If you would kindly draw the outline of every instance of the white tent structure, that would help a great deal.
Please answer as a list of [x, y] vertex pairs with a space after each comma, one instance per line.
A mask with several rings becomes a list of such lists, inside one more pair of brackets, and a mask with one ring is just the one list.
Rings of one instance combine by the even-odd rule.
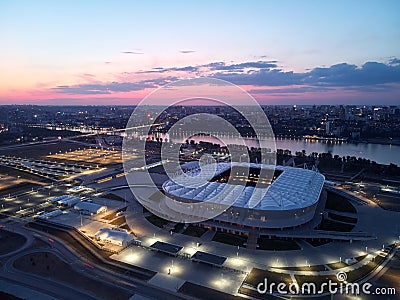
[[111, 243], [120, 246], [126, 246], [130, 244], [134, 241], [134, 236], [133, 234], [129, 234], [126, 230], [119, 228], [102, 228], [94, 236], [96, 240], [101, 241], [107, 243]]

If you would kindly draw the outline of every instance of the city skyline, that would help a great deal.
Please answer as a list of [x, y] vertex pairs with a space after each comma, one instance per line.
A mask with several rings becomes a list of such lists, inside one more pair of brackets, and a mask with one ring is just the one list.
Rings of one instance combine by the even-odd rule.
[[159, 87], [180, 79], [206, 76], [226, 80], [238, 85], [248, 92], [261, 104], [304, 105], [317, 103], [336, 104], [398, 105], [400, 96], [400, 29], [400, 23], [396, 14], [400, 3], [386, 0], [383, 4], [374, 1], [346, 3], [342, 1], [325, 3], [284, 1], [254, 2], [250, 5], [224, 2], [199, 4], [176, 1], [167, 3], [160, 2], [144, 3], [122, 1], [112, 5], [105, 2], [67, 3], [53, 3], [46, 1], [36, 3], [20, 2], [2, 2], [0, 16], [2, 47], [0, 51], [0, 104], [75, 105], [135, 105], [147, 95]]

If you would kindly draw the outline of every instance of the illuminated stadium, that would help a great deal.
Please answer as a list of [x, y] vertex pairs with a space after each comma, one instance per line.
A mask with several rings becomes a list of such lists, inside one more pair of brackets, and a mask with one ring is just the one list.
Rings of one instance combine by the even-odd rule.
[[[283, 166], [272, 166], [263, 164], [245, 163], [217, 163], [211, 179], [199, 186], [193, 186], [184, 183], [185, 178], [195, 178], [202, 170], [197, 162], [191, 162], [182, 166], [183, 173], [178, 180], [168, 180], [163, 185], [163, 191], [169, 197], [178, 201], [189, 203], [198, 203], [202, 202], [218, 206], [227, 206], [223, 213], [214, 218], [215, 228], [219, 228], [218, 224], [238, 227], [242, 231], [254, 229], [266, 229], [295, 227], [306, 223], [313, 219], [323, 187], [325, 179], [323, 175], [315, 171], [305, 169]], [[174, 210], [174, 206], [170, 204], [169, 208]], [[270, 176], [264, 176], [269, 172]], [[264, 178], [272, 178], [265, 181]]]

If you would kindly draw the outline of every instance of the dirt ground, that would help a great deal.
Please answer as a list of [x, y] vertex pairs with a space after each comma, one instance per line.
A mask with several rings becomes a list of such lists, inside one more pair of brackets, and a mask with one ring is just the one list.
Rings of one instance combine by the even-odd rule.
[[[117, 288], [102, 281], [94, 279], [84, 275], [84, 274], [73, 269], [70, 265], [54, 254], [50, 252], [39, 252], [28, 254], [17, 259], [14, 263], [14, 267], [22, 271], [65, 283], [83, 290], [85, 290], [102, 299], [128, 299], [134, 294], [125, 290]], [[81, 269], [88, 268], [82, 262]]]
[[18, 249], [24, 245], [26, 241], [25, 237], [19, 234], [5, 230], [0, 230], [0, 255], [3, 255], [9, 253]]
[[[4, 168], [0, 168], [0, 196], [3, 195], [13, 194], [15, 193], [27, 191], [33, 189], [31, 188], [36, 188], [46, 183], [44, 183], [37, 180], [28, 179], [21, 177], [21, 175], [15, 175], [16, 172], [13, 172], [11, 168], [9, 168], [11, 172], [6, 172]], [[10, 176], [10, 173], [13, 173], [14, 176]]]
[[43, 144], [33, 145], [29, 145], [25, 147], [20, 147], [12, 149], [8, 149], [0, 150], [0, 154], [5, 155], [21, 157], [25, 158], [42, 158], [50, 154], [50, 152], [53, 153], [60, 151], [64, 152], [67, 151], [75, 150], [79, 148], [83, 148], [83, 146], [79, 144], [69, 142], [57, 141], [59, 142], [54, 142]]

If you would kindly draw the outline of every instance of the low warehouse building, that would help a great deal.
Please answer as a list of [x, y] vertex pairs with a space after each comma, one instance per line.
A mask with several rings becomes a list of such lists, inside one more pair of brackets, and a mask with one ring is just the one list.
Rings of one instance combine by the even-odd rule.
[[134, 241], [134, 236], [133, 234], [129, 234], [126, 230], [119, 228], [102, 228], [94, 236], [97, 241], [101, 241], [106, 243], [110, 243], [121, 246], [126, 246], [130, 244]]
[[46, 219], [44, 220], [50, 219], [54, 217], [58, 216], [62, 214], [62, 211], [58, 209], [56, 210], [55, 210], [51, 212], [46, 213], [38, 217], [40, 219]]
[[107, 211], [107, 207], [106, 206], [93, 203], [84, 201], [85, 202], [80, 202], [75, 205], [74, 208], [75, 210], [79, 211], [84, 214], [92, 215], [102, 213]]
[[68, 195], [63, 195], [56, 197], [50, 200], [51, 203], [55, 203], [60, 201], [69, 197]]
[[81, 201], [81, 199], [80, 197], [76, 197], [72, 196], [73, 197], [67, 197], [62, 199], [58, 201], [57, 200], [58, 205], [68, 207], [73, 207], [73, 206]]

